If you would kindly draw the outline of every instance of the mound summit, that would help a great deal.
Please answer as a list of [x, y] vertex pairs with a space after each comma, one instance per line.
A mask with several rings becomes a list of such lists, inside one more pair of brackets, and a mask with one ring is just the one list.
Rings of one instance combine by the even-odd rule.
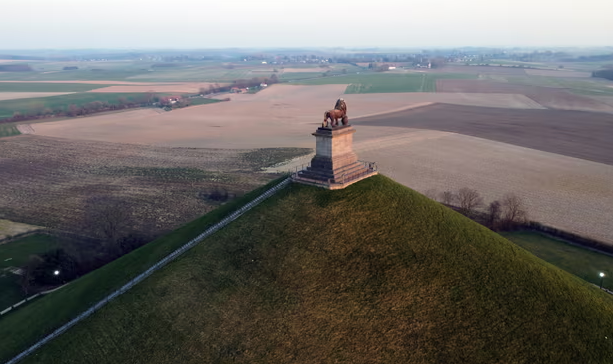
[[25, 360], [30, 363], [377, 363], [613, 363], [613, 299], [589, 284], [541, 260], [498, 235], [447, 208], [383, 176], [375, 176], [335, 192], [294, 183], [208, 239]]

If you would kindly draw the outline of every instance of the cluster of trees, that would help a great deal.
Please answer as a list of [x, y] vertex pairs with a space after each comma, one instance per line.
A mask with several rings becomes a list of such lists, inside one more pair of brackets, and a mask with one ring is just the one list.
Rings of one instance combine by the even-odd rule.
[[528, 223], [528, 216], [523, 199], [513, 193], [508, 193], [502, 196], [499, 200], [495, 200], [487, 204], [476, 190], [468, 188], [462, 188], [457, 191], [447, 191], [439, 192], [435, 190], [430, 190], [426, 191], [425, 195], [430, 198], [455, 209], [466, 216], [475, 220], [495, 231], [504, 230], [511, 230], [520, 225]]
[[613, 80], [613, 69], [606, 69], [604, 70], [596, 71], [592, 72], [592, 77], [596, 77], [603, 78], [611, 80]]
[[[82, 223], [84, 231], [88, 231], [93, 241], [97, 241], [97, 243], [64, 239], [60, 244], [60, 248], [38, 255], [31, 256], [26, 264], [22, 266], [21, 287], [25, 295], [29, 295], [35, 291], [51, 286], [63, 284], [90, 272], [128, 253], [154, 239], [154, 237], [135, 232], [133, 214], [123, 201], [107, 197], [93, 197], [87, 201]], [[60, 274], [55, 274], [56, 270]]]
[[279, 81], [277, 74], [273, 74], [269, 77], [262, 78], [258, 77], [255, 77], [251, 79], [239, 79], [234, 81], [229, 85], [222, 86], [218, 84], [211, 84], [208, 88], [204, 87], [200, 88], [199, 92], [201, 95], [205, 95], [224, 92], [229, 92], [232, 88], [236, 87], [241, 88], [248, 88], [259, 87], [263, 83], [270, 85], [280, 82]]

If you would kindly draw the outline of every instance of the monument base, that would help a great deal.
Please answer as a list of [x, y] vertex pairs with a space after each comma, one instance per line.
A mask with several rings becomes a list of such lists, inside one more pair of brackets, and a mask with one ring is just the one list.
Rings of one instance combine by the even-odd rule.
[[358, 161], [357, 155], [352, 151], [352, 140], [355, 129], [348, 125], [329, 128], [318, 128], [316, 132], [312, 134], [316, 137], [316, 154], [311, 161], [310, 165], [305, 169], [296, 173], [292, 176], [293, 180], [297, 182], [321, 187], [329, 189], [342, 189], [349, 185], [371, 176], [377, 174], [375, 163], [370, 163]]

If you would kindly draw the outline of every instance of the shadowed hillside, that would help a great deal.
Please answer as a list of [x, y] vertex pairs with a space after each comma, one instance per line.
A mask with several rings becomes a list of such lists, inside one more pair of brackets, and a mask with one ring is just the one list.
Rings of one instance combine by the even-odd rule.
[[336, 362], [367, 363], [609, 363], [613, 361], [613, 299], [587, 283], [540, 260], [505, 239], [462, 216], [385, 177], [375, 176], [337, 192], [294, 184], [205, 241], [183, 256], [28, 358], [27, 363], [255, 363], [313, 363]]

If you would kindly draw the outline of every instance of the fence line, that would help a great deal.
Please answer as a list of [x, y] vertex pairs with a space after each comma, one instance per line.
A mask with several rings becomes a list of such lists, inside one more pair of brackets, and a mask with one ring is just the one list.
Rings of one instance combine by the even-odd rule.
[[198, 236], [159, 261], [151, 267], [133, 279], [117, 290], [105, 297], [87, 310], [42, 339], [7, 362], [5, 364], [14, 364], [33, 352], [45, 344], [63, 333], [83, 319], [88, 317], [115, 298], [124, 293], [159, 269], [166, 265], [207, 237], [213, 234], [251, 209], [266, 199], [285, 187], [291, 182], [291, 178], [287, 178], [280, 183], [267, 191], [209, 228]]

